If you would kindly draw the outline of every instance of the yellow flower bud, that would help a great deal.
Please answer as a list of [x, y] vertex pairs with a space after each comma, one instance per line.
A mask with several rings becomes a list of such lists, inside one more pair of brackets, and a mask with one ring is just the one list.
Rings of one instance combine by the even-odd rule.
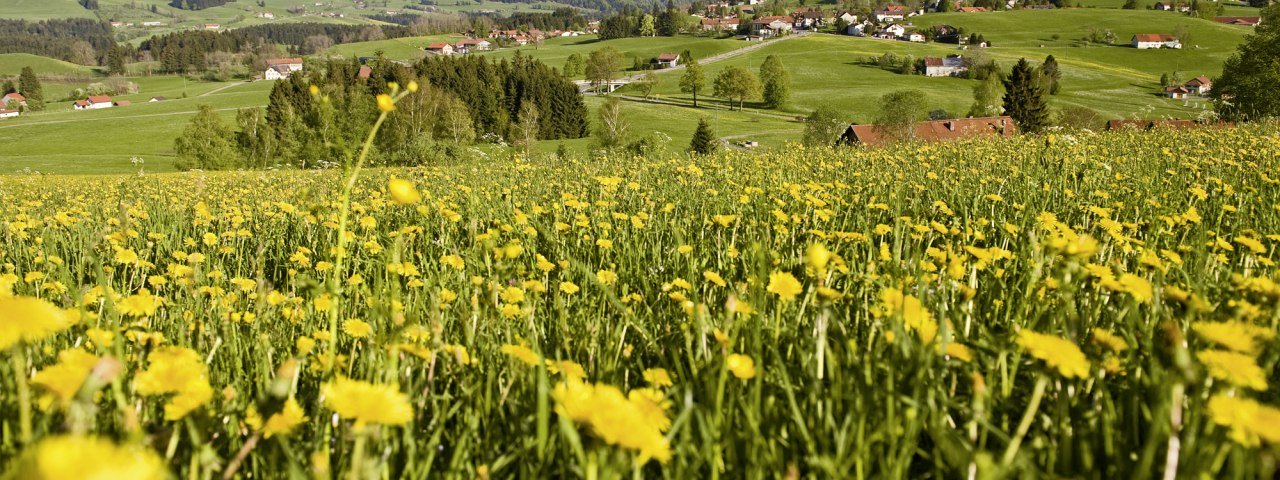
[[391, 112], [395, 110], [395, 103], [391, 96], [384, 94], [379, 94], [376, 99], [378, 108], [381, 112], [387, 113]]
[[411, 182], [401, 179], [393, 178], [389, 181], [388, 190], [394, 200], [398, 203], [404, 205], [412, 204], [418, 202], [421, 198], [420, 194]]

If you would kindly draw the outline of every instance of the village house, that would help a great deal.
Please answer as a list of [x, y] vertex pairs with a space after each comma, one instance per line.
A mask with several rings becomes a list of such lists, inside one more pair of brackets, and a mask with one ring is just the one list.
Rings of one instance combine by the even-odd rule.
[[455, 51], [452, 45], [444, 42], [436, 42], [438, 43], [433, 43], [424, 48], [428, 54], [435, 55], [445, 55], [443, 56], [453, 55]]
[[20, 111], [16, 109], [0, 109], [0, 118], [15, 118], [20, 116]]
[[492, 45], [489, 41], [482, 39], [468, 38], [457, 42], [454, 46], [454, 52], [464, 54], [474, 52], [491, 50]]
[[256, 15], [258, 18], [269, 19], [274, 19], [275, 15], [271, 12], [261, 12]]
[[1213, 18], [1215, 22], [1235, 26], [1247, 26], [1252, 27], [1257, 26], [1260, 22], [1260, 17], [1230, 16], [1221, 16]]
[[946, 43], [962, 45], [967, 44], [967, 39], [958, 28], [948, 25], [935, 25], [932, 29], [934, 33], [933, 41], [940, 43]]
[[865, 36], [868, 31], [874, 27], [870, 22], [862, 22], [864, 23], [852, 24], [847, 27], [844, 32], [845, 34], [855, 36]]
[[924, 57], [924, 64], [925, 68], [924, 75], [928, 77], [940, 77], [955, 76], [963, 74], [968, 70], [963, 58], [959, 55], [952, 55], [945, 57]]
[[119, 28], [124, 26], [124, 22], [116, 21], [111, 21], [110, 24], [113, 28]]
[[910, 42], [923, 43], [927, 40], [924, 35], [918, 32], [910, 32], [901, 37], [899, 39]]
[[266, 61], [267, 67], [264, 72], [263, 79], [268, 80], [272, 80], [287, 79], [294, 72], [303, 70], [303, 60], [300, 58], [279, 58], [277, 59], [270, 59]]
[[823, 13], [818, 9], [810, 9], [803, 11], [798, 10], [792, 17], [793, 21], [793, 28], [799, 30], [804, 30], [818, 28], [822, 28], [826, 23]]
[[1212, 80], [1205, 76], [1199, 76], [1185, 83], [1183, 87], [1189, 93], [1199, 95], [1204, 95], [1210, 92], [1212, 88]]
[[1157, 10], [1166, 11], [1172, 11], [1174, 8], [1173, 4], [1168, 2], [1158, 2], [1153, 5], [1153, 9]]
[[[912, 128], [911, 137], [903, 140], [909, 140], [925, 142], [948, 141], [970, 138], [989, 137], [998, 137], [1011, 138], [1017, 130], [1011, 118], [1006, 116], [986, 117], [929, 121], [916, 123]], [[895, 140], [893, 134], [875, 125], [866, 125], [852, 124], [838, 140], [838, 144], [876, 146], [891, 143]]]
[[163, 96], [153, 96], [147, 101], [150, 103], [157, 102], [161, 102], [167, 100], [167, 98]]
[[1168, 48], [1181, 49], [1181, 42], [1174, 35], [1160, 34], [1137, 34], [1132, 37], [1131, 44], [1134, 48], [1141, 49], [1147, 49]]
[[956, 10], [961, 13], [982, 13], [989, 12], [989, 9], [986, 7], [981, 7], [963, 6], [965, 7], [960, 7]]
[[359, 69], [357, 73], [357, 78], [366, 80], [370, 78], [372, 72], [372, 68], [366, 65], [362, 65]]
[[77, 100], [72, 108], [78, 110], [97, 109], [110, 108], [114, 106], [112, 99], [109, 96], [103, 95], [97, 96], [90, 96], [83, 100]]
[[1051, 10], [1056, 9], [1056, 6], [1052, 4], [1040, 4], [1036, 5], [1026, 5], [1022, 7], [1025, 10]]
[[0, 100], [0, 108], [7, 107], [26, 106], [27, 104], [25, 97], [17, 92], [4, 95]]
[[905, 6], [899, 5], [889, 5], [882, 9], [874, 12], [875, 19], [880, 22], [893, 21], [900, 21], [904, 19], [907, 13]]
[[654, 63], [660, 68], [672, 68], [677, 66], [679, 62], [679, 54], [675, 53], [668, 53], [664, 52], [659, 54], [654, 60]]
[[899, 24], [892, 24], [885, 27], [875, 34], [874, 37], [884, 39], [897, 39], [903, 36], [906, 32], [906, 28]]
[[218, 30], [221, 28], [220, 24], [214, 23], [207, 23], [202, 27], [206, 30]]
[[141, 24], [144, 27], [155, 27], [164, 26], [163, 22], [157, 21], [146, 21]]
[[740, 24], [740, 20], [737, 18], [707, 18], [701, 20], [701, 29], [704, 31], [736, 31]]
[[780, 16], [767, 16], [756, 19], [752, 23], [752, 33], [765, 37], [779, 36], [787, 34], [793, 29], [793, 25], [791, 21], [788, 17]]
[[1181, 86], [1169, 86], [1164, 89], [1165, 94], [1168, 98], [1175, 99], [1186, 99], [1189, 93], [1188, 90]]
[[115, 106], [122, 107], [131, 105], [132, 102], [128, 100], [122, 100], [114, 102]]
[[838, 21], [842, 20], [848, 24], [852, 24], [857, 23], [858, 19], [857, 15], [849, 11], [839, 11], [835, 16], [835, 20]]

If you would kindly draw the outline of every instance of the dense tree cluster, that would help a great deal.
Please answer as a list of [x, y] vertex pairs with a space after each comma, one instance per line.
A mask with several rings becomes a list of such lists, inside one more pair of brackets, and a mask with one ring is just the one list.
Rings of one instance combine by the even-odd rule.
[[524, 30], [535, 29], [547, 31], [556, 30], [582, 30], [588, 22], [578, 9], [561, 7], [549, 12], [513, 12], [508, 16], [495, 20], [495, 24], [498, 28], [507, 29], [520, 29]]
[[169, 4], [174, 8], [190, 10], [198, 10], [225, 5], [227, 3], [235, 0], [171, 0]]
[[21, 20], [0, 19], [0, 53], [27, 53], [51, 57], [83, 64], [96, 64], [115, 44], [109, 23], [88, 19], [55, 19], [32, 22]]
[[374, 165], [415, 165], [469, 155], [466, 146], [475, 141], [504, 141], [527, 148], [537, 139], [580, 138], [588, 134], [585, 105], [575, 86], [553, 69], [521, 55], [512, 60], [493, 63], [481, 58], [435, 57], [410, 67], [379, 58], [368, 63], [372, 71], [367, 79], [359, 77], [360, 63], [354, 59], [309, 64], [307, 72], [275, 83], [266, 108], [240, 109], [233, 129], [210, 111], [198, 114], [174, 146], [179, 155], [178, 166], [185, 169], [265, 168], [275, 166], [314, 168], [348, 163], [358, 154], [367, 133], [379, 114], [374, 97], [389, 92], [388, 82], [406, 85], [415, 80], [421, 89], [399, 101], [375, 139], [370, 161]]
[[170, 72], [202, 72], [212, 68], [208, 60], [209, 54], [217, 52], [250, 53], [264, 44], [279, 44], [288, 46], [296, 53], [313, 53], [317, 46], [410, 36], [409, 28], [397, 26], [366, 26], [308, 23], [272, 23], [221, 32], [199, 30], [177, 32], [152, 37], [141, 44], [140, 49], [151, 53], [152, 57], [160, 62], [160, 70]]
[[[638, 7], [642, 8], [652, 5], [656, 5], [660, 4], [661, 0], [558, 0], [556, 3], [562, 4], [581, 9], [602, 12], [618, 12], [630, 7]], [[503, 3], [529, 3], [529, 0], [496, 0]]]
[[599, 38], [606, 39], [645, 36], [675, 36], [681, 29], [686, 16], [676, 9], [673, 3], [669, 0], [664, 11], [655, 4], [647, 11], [633, 7], [626, 7], [617, 14], [601, 20], [599, 28]]
[[1260, 16], [1262, 20], [1251, 35], [1237, 47], [1237, 52], [1224, 63], [1222, 76], [1214, 80], [1211, 92], [1218, 114], [1225, 119], [1233, 121], [1259, 120], [1280, 117], [1280, 4], [1274, 4], [1263, 9]]

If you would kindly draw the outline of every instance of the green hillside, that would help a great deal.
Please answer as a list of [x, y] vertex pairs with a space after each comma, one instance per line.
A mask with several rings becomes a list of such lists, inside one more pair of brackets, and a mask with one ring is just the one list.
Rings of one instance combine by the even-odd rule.
[[0, 76], [18, 75], [24, 67], [29, 66], [40, 76], [82, 75], [87, 76], [93, 75], [97, 72], [92, 68], [42, 56], [23, 53], [0, 54]]
[[34, 21], [57, 18], [96, 18], [93, 12], [85, 9], [75, 0], [3, 0], [0, 4], [0, 18]]

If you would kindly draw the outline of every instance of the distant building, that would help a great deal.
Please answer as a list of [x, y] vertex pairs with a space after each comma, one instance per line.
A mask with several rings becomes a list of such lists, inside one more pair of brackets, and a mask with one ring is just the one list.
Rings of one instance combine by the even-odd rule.
[[980, 13], [989, 12], [990, 10], [985, 7], [974, 7], [966, 6], [964, 7], [960, 7], [957, 11], [961, 13]]
[[943, 57], [925, 57], [924, 62], [925, 68], [924, 75], [930, 77], [939, 77], [956, 76], [965, 73], [968, 69], [962, 57], [958, 55]]
[[468, 38], [457, 42], [454, 46], [454, 51], [457, 53], [469, 53], [479, 51], [486, 51], [491, 50], [492, 45], [489, 41], [482, 39]]
[[678, 65], [679, 59], [679, 55], [675, 53], [660, 53], [654, 62], [661, 68], [672, 68]]
[[20, 116], [20, 111], [16, 109], [0, 109], [0, 119], [5, 118], [15, 118]]
[[121, 100], [115, 102], [115, 106], [121, 106], [119, 107], [127, 106], [131, 105], [132, 102], [128, 100]]
[[90, 96], [86, 99], [76, 101], [73, 108], [77, 110], [97, 109], [110, 108], [114, 106], [112, 99], [108, 96], [104, 95], [98, 96]]
[[438, 43], [433, 43], [424, 48], [428, 54], [437, 55], [442, 55], [446, 56], [454, 54], [454, 49], [452, 45], [442, 42], [436, 42]]
[[27, 104], [25, 97], [17, 92], [4, 95], [0, 100], [0, 108], [11, 106], [26, 106]]
[[[912, 136], [904, 140], [927, 142], [948, 141], [970, 138], [989, 137], [1012, 137], [1017, 130], [1010, 116], [972, 118], [930, 121], [916, 123], [912, 128]], [[889, 133], [874, 125], [866, 125], [852, 124], [838, 140], [839, 144], [876, 146], [891, 143], [895, 140]]]
[[900, 21], [904, 19], [907, 13], [906, 7], [902, 5], [889, 5], [873, 13], [877, 21], [883, 22], [890, 21]]
[[1258, 17], [1234, 16], [1221, 16], [1213, 18], [1215, 22], [1235, 26], [1246, 26], [1253, 27], [1259, 25], [1262, 18]]
[[752, 23], [752, 33], [760, 36], [769, 37], [788, 34], [794, 28], [790, 18], [783, 16], [767, 16], [756, 19]]
[[167, 99], [166, 97], [162, 96], [152, 96], [148, 101], [149, 103], [166, 101]]
[[202, 27], [206, 30], [218, 30], [221, 28], [220, 24], [214, 23], [207, 23]]
[[1137, 34], [1132, 37], [1131, 44], [1134, 48], [1141, 49], [1149, 49], [1168, 48], [1181, 49], [1181, 42], [1174, 35], [1160, 34]]
[[1185, 83], [1183, 86], [1189, 93], [1199, 95], [1204, 95], [1210, 92], [1212, 88], [1212, 80], [1205, 76], [1199, 76]]
[[141, 23], [141, 25], [145, 27], [155, 27], [164, 26], [163, 22], [155, 21], [146, 21]]
[[1175, 99], [1186, 99], [1188, 95], [1188, 90], [1181, 86], [1171, 86], [1169, 87], [1165, 87], [1165, 94], [1168, 98]]
[[740, 20], [737, 18], [705, 18], [701, 20], [701, 29], [704, 31], [735, 31], [739, 28]]
[[372, 72], [372, 68], [366, 65], [362, 65], [359, 69], [356, 76], [360, 79], [369, 79]]
[[293, 72], [302, 71], [304, 66], [302, 58], [278, 58], [276, 59], [270, 59], [266, 61], [267, 67], [262, 78], [266, 80], [271, 80], [288, 79]]

